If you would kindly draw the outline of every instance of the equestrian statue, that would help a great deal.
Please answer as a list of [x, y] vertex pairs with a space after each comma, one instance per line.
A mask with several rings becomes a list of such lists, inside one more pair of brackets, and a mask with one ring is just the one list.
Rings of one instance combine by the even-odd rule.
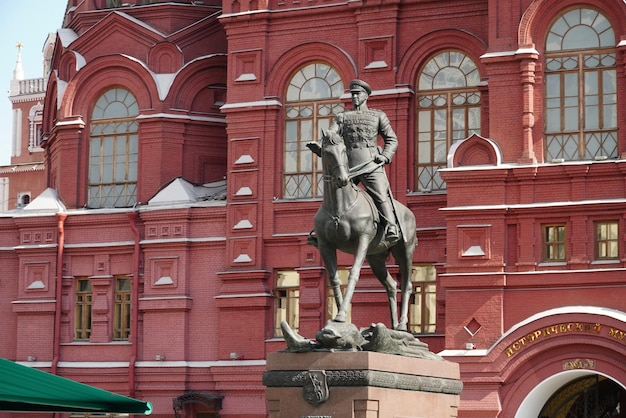
[[[389, 304], [392, 330], [407, 331], [409, 299], [412, 291], [411, 274], [413, 253], [417, 244], [415, 217], [409, 209], [392, 198], [384, 166], [390, 163], [397, 148], [397, 138], [384, 112], [367, 108], [367, 101], [372, 88], [362, 80], [352, 80], [349, 85], [354, 109], [338, 114], [328, 130], [322, 130], [321, 141], [307, 143], [308, 147], [321, 158], [324, 178], [324, 191], [322, 204], [314, 218], [314, 228], [308, 241], [318, 248], [324, 263], [338, 310], [334, 322], [345, 322], [348, 309], [363, 265], [366, 259], [372, 271], [385, 288]], [[337, 250], [354, 255], [354, 262], [349, 274], [347, 287], [343, 295], [337, 267]], [[400, 269], [401, 310], [398, 316], [396, 281], [389, 274], [385, 262], [391, 252]], [[377, 144], [379, 135], [383, 138], [384, 148], [380, 152]]]

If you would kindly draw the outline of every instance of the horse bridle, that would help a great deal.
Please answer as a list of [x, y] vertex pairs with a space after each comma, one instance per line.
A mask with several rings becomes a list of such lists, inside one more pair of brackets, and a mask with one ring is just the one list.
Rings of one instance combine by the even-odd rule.
[[[347, 169], [348, 173], [350, 170], [346, 163], [343, 163], [339, 162], [335, 165], [330, 167], [328, 171], [332, 174], [324, 174], [323, 178], [324, 182], [331, 182], [336, 176], [335, 174], [339, 168], [343, 168]], [[339, 146], [339, 144], [333, 144], [333, 146]], [[345, 144], [342, 144], [344, 147], [345, 149]]]

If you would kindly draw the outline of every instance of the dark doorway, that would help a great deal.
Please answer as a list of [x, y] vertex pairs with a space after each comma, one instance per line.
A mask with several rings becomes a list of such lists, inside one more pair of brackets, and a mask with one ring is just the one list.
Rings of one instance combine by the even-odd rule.
[[557, 390], [547, 402], [540, 413], [538, 418], [626, 418], [626, 391], [617, 383], [603, 376], [597, 375], [589, 375], [569, 382]]

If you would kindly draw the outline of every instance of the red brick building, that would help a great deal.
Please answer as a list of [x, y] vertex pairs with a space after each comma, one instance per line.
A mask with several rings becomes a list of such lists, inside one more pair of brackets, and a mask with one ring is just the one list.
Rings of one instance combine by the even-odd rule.
[[[419, 243], [414, 260], [411, 330], [447, 359], [460, 363], [464, 385], [458, 417], [517, 417], [624, 416], [626, 408], [625, 210], [626, 206], [626, 112], [626, 4], [618, 1], [585, 0], [383, 1], [288, 0], [212, 2], [69, 2], [64, 26], [57, 33], [44, 105], [43, 126], [47, 189], [24, 208], [1, 218], [0, 306], [10, 338], [0, 339], [0, 355], [90, 384], [152, 402], [157, 416], [172, 416], [172, 411], [188, 417], [266, 417], [262, 376], [266, 354], [285, 347], [277, 324], [284, 318], [304, 336], [313, 336], [331, 314], [323, 267], [316, 249], [305, 244], [323, 188], [320, 163], [305, 147], [350, 101], [346, 90], [349, 80], [361, 77], [373, 86], [369, 106], [386, 111], [399, 138], [399, 150], [388, 169], [393, 195], [416, 214]], [[364, 269], [352, 304], [351, 321], [360, 326], [387, 319], [386, 296], [369, 269]], [[348, 269], [352, 257], [341, 256], [340, 265]]]
[[44, 67], [42, 76], [34, 79], [24, 79], [24, 74], [21, 58], [22, 43], [17, 44], [18, 52], [13, 77], [10, 83], [9, 98], [12, 104], [12, 124], [9, 128], [11, 133], [11, 157], [9, 165], [0, 167], [0, 213], [21, 208], [28, 204], [32, 198], [37, 196], [46, 188], [45, 175], [44, 151], [41, 145], [42, 139], [43, 105], [46, 89], [46, 85], [50, 72], [50, 63], [55, 38], [54, 34], [50, 34], [43, 46]]

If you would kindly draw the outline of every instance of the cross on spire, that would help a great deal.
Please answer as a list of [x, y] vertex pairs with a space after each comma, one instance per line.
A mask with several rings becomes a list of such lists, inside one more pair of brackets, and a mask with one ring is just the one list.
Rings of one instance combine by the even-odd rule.
[[23, 48], [23, 44], [19, 41], [16, 45], [18, 49], [18, 53], [17, 57], [16, 64], [13, 74], [13, 79], [16, 80], [23, 80], [24, 78], [24, 74], [22, 66], [21, 55], [21, 49]]

